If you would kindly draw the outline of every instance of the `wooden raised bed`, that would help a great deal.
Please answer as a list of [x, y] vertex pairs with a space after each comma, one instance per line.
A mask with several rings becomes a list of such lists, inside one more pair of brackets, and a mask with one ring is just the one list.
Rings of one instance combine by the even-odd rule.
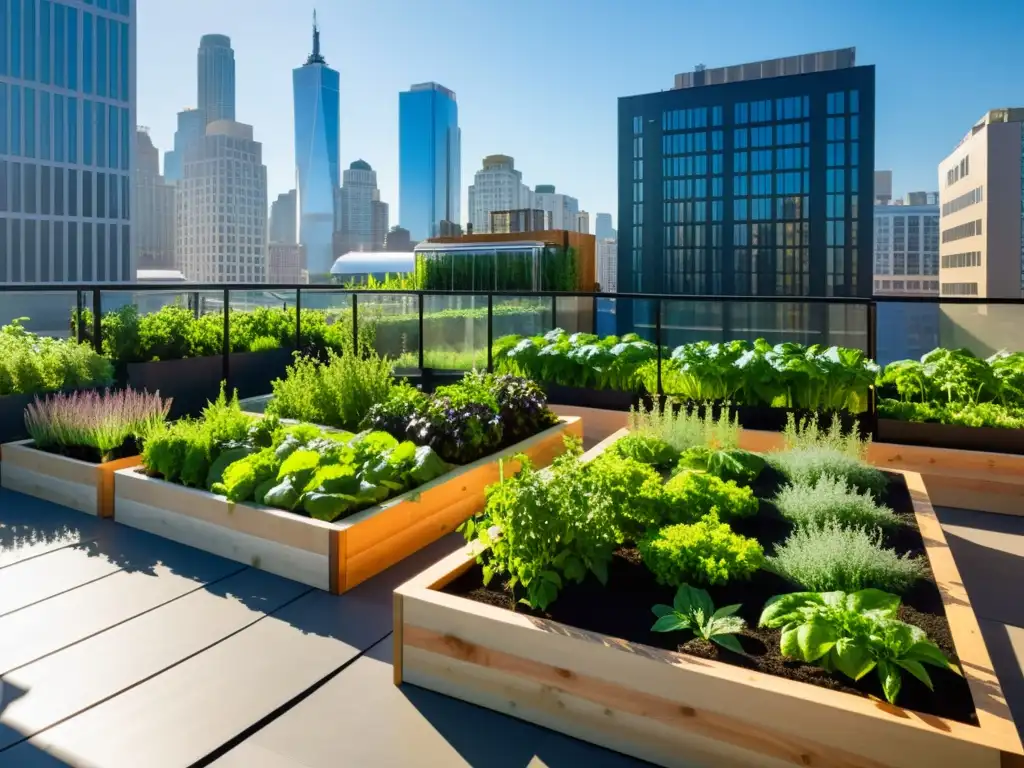
[[664, 766], [816, 766], [820, 768], [967, 768], [998, 768], [1022, 753], [1021, 743], [980, 633], [980, 629], [920, 475], [903, 471], [936, 581], [941, 591], [951, 632], [977, 711], [979, 726], [906, 710], [884, 702], [627, 641], [446, 594], [440, 590], [476, 564], [472, 550], [457, 551], [396, 590], [394, 603], [395, 683], [410, 683], [511, 715]]
[[95, 464], [35, 449], [30, 439], [0, 445], [0, 460], [2, 464], [0, 475], [0, 487], [19, 492], [100, 517], [111, 518], [115, 515], [114, 476], [117, 471], [139, 465], [141, 461], [139, 456], [129, 457], [101, 464]]
[[133, 469], [118, 471], [115, 491], [119, 522], [340, 595], [445, 535], [483, 508], [485, 488], [499, 479], [499, 460], [506, 459], [505, 472], [518, 471], [518, 462], [509, 460], [515, 454], [524, 453], [538, 466], [545, 466], [564, 451], [565, 435], [583, 436], [581, 419], [561, 418], [559, 424], [496, 454], [461, 467], [411, 491], [333, 523], [254, 504], [234, 504], [221, 496], [151, 478]]

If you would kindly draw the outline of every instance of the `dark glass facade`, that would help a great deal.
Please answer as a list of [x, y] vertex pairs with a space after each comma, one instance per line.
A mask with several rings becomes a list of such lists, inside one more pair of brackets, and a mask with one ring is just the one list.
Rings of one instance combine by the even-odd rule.
[[[874, 166], [874, 66], [865, 66], [671, 90], [619, 99], [619, 291], [706, 296], [871, 296], [873, 170]], [[635, 320], [620, 308], [619, 315], [630, 325]]]

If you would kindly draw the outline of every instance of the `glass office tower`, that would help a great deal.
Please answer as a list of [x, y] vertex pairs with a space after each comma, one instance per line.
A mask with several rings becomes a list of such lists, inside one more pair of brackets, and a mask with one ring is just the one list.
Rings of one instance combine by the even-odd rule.
[[399, 101], [400, 123], [400, 164], [399, 219], [402, 227], [408, 229], [413, 243], [451, 231], [460, 221], [461, 177], [460, 173], [461, 133], [458, 124], [458, 110], [455, 93], [441, 85], [431, 82], [412, 86], [409, 91], [401, 92]]
[[[854, 66], [855, 50], [846, 49], [709, 70], [701, 69], [676, 76], [675, 89], [619, 99], [619, 223], [618, 286], [620, 292], [654, 292], [698, 296], [872, 296], [872, 213], [874, 157], [874, 66]], [[727, 335], [731, 319], [709, 309], [707, 318], [690, 317], [693, 327], [723, 325]], [[732, 326], [753, 332], [762, 320], [752, 311], [748, 317], [733, 317]]]
[[306, 249], [307, 267], [311, 282], [328, 281], [333, 259], [334, 207], [335, 191], [339, 184], [339, 73], [328, 67], [320, 51], [319, 32], [314, 14], [313, 49], [305, 65], [293, 71], [295, 130], [295, 147], [299, 220], [299, 241]]
[[229, 37], [221, 34], [208, 34], [201, 37], [197, 60], [198, 86], [198, 109], [203, 112], [207, 123], [219, 120], [235, 120], [235, 58]]
[[135, 147], [135, 0], [105, 0], [93, 4], [39, 0], [0, 0], [0, 282], [120, 281], [133, 279], [131, 182]]

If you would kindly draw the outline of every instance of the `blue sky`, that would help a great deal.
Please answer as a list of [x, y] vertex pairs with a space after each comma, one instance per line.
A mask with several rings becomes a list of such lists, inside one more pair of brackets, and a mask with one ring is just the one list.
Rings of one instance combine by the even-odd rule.
[[[894, 170], [894, 192], [937, 189], [937, 164], [988, 108], [1024, 105], [1024, 65], [1020, 56], [1024, 3], [1007, 0], [919, 0], [839, 2], [835, 0], [516, 0], [316, 0], [325, 58], [341, 75], [341, 167], [362, 157], [377, 170], [382, 199], [391, 204], [392, 225], [398, 222], [398, 92], [417, 82], [435, 80], [457, 92], [462, 130], [463, 219], [466, 214], [466, 189], [485, 154], [512, 154], [527, 184], [552, 183], [561, 191], [578, 197], [584, 210], [617, 212], [616, 123], [617, 97], [671, 88], [674, 74], [702, 63], [710, 67], [849, 46], [857, 47], [858, 63], [877, 66], [876, 167]], [[237, 69], [237, 120], [252, 124], [263, 146], [271, 200], [293, 186], [291, 69], [302, 64], [310, 49], [313, 1], [291, 0], [138, 0], [138, 123], [149, 127], [160, 152], [171, 146], [177, 111], [196, 102], [196, 51], [202, 33], [223, 33], [232, 37]]]

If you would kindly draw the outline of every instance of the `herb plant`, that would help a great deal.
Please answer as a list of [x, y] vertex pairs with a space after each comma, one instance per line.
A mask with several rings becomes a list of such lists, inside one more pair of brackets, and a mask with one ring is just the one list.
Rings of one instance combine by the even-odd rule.
[[164, 400], [159, 395], [130, 390], [110, 392], [81, 391], [38, 398], [25, 409], [25, 427], [37, 448], [101, 462], [115, 458], [115, 453], [131, 444], [131, 450], [165, 420], [171, 404], [171, 399]]
[[653, 606], [652, 611], [657, 618], [651, 629], [657, 632], [666, 632], [684, 630], [690, 630], [698, 637], [708, 642], [713, 642], [730, 651], [743, 654], [743, 649], [735, 635], [744, 629], [746, 625], [743, 619], [735, 615], [740, 608], [740, 604], [728, 605], [715, 611], [713, 602], [706, 591], [683, 584], [678, 589], [671, 606], [661, 604]]
[[605, 584], [617, 536], [611, 499], [594, 488], [592, 467], [577, 460], [581, 453], [580, 442], [567, 439], [568, 450], [544, 472], [535, 471], [525, 456], [519, 457], [523, 469], [513, 477], [503, 476], [500, 482], [488, 488], [486, 506], [481, 515], [466, 522], [461, 529], [468, 540], [486, 545], [478, 557], [486, 585], [496, 576], [505, 580], [509, 589], [522, 589], [521, 602], [543, 611], [554, 601], [565, 582], [581, 582], [589, 572]]
[[879, 498], [888, 486], [884, 473], [865, 462], [869, 442], [862, 440], [855, 432], [843, 433], [838, 416], [834, 417], [828, 429], [821, 429], [815, 420], [808, 419], [798, 424], [790, 414], [784, 435], [785, 451], [768, 455], [768, 462], [792, 484], [813, 485], [823, 476], [829, 476], [843, 480], [859, 491], [867, 491]]
[[849, 486], [846, 481], [826, 474], [821, 476], [812, 484], [788, 485], [782, 488], [774, 500], [775, 506], [783, 516], [798, 526], [819, 527], [828, 522], [835, 522], [844, 526], [867, 527], [894, 526], [897, 520], [892, 510], [877, 503], [869, 492], [860, 492]]
[[714, 510], [725, 521], [752, 516], [757, 513], [759, 505], [751, 490], [704, 472], [685, 470], [672, 477], [664, 486], [664, 521], [673, 523], [697, 521]]
[[736, 416], [725, 410], [716, 418], [709, 411], [702, 414], [695, 408], [680, 407], [670, 401], [664, 409], [653, 407], [649, 410], [641, 403], [637, 409], [631, 409], [628, 420], [628, 427], [631, 435], [656, 438], [666, 443], [680, 454], [690, 448], [698, 446], [726, 449], [737, 447], [739, 439], [739, 424]]
[[763, 549], [756, 540], [735, 534], [727, 524], [720, 522], [717, 511], [713, 511], [695, 523], [672, 525], [653, 532], [638, 543], [641, 558], [660, 584], [677, 587], [685, 583], [723, 585], [733, 580], [748, 579], [763, 564]]
[[902, 686], [902, 672], [908, 672], [931, 690], [933, 685], [925, 664], [961, 674], [958, 669], [921, 629], [896, 619], [900, 603], [899, 597], [876, 589], [867, 589], [850, 593], [840, 591], [791, 593], [777, 596], [768, 601], [760, 618], [759, 626], [782, 629], [781, 651], [785, 656], [818, 665], [831, 672], [837, 671], [854, 680], [859, 680], [872, 671], [876, 671], [886, 699], [894, 704]]
[[875, 588], [893, 592], [904, 592], [925, 574], [925, 563], [921, 558], [898, 554], [892, 549], [883, 548], [881, 531], [854, 527], [845, 527], [831, 520], [818, 527], [796, 529], [766, 562], [766, 568], [806, 589], [854, 591], [869, 588]]

